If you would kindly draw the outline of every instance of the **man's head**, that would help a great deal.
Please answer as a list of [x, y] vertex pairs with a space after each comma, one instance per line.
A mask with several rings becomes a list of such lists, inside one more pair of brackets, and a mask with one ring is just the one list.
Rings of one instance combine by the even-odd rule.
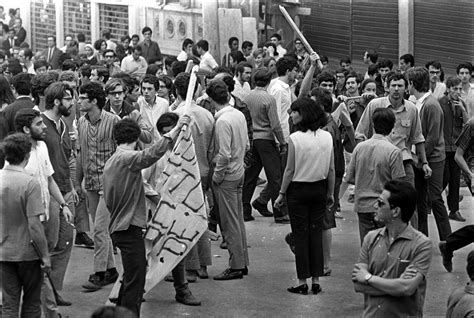
[[78, 80], [77, 73], [73, 71], [69, 70], [67, 71], [63, 71], [59, 76], [58, 81], [68, 85], [73, 91], [77, 91], [76, 90], [78, 86]]
[[416, 206], [416, 191], [412, 185], [408, 182], [399, 180], [392, 180], [385, 183], [383, 191], [377, 200], [375, 221], [388, 225], [397, 220], [403, 223], [408, 223], [414, 213]]
[[229, 49], [232, 51], [237, 51], [239, 47], [239, 41], [237, 37], [231, 37], [230, 39], [229, 37], [228, 43]]
[[401, 56], [399, 60], [399, 67], [402, 72], [406, 72], [409, 68], [414, 67], [414, 57], [413, 55], [408, 53]]
[[45, 60], [38, 60], [33, 63], [36, 74], [43, 74], [47, 72], [49, 65]]
[[358, 90], [360, 85], [360, 78], [356, 72], [355, 71], [351, 71], [346, 75], [345, 80], [345, 84], [346, 92], [350, 94], [352, 96], [358, 94]]
[[117, 78], [122, 80], [125, 86], [125, 94], [129, 100], [135, 102], [137, 101], [139, 96], [140, 96], [140, 83], [136, 78], [132, 77], [128, 74], [123, 72], [118, 72], [113, 75], [113, 78]]
[[111, 30], [109, 29], [105, 29], [102, 33], [104, 38], [107, 40], [110, 40], [111, 38]]
[[82, 33], [78, 33], [77, 35], [77, 39], [79, 43], [84, 43], [86, 40], [85, 35]]
[[156, 98], [156, 94], [159, 89], [159, 81], [157, 77], [153, 75], [146, 75], [142, 81], [141, 84], [141, 91], [147, 103], [152, 104], [153, 104]]
[[22, 25], [22, 19], [20, 17], [16, 17], [15, 19], [14, 26], [15, 31], [17, 32], [21, 29]]
[[318, 75], [316, 79], [319, 87], [326, 90], [331, 94], [333, 94], [336, 83], [336, 80], [334, 76], [331, 72], [328, 71], [324, 71], [319, 74]]
[[27, 63], [31, 61], [33, 57], [33, 53], [31, 49], [21, 49], [19, 53], [19, 58], [21, 63]]
[[6, 137], [3, 141], [3, 145], [2, 149], [5, 156], [5, 160], [12, 165], [19, 165], [28, 160], [32, 145], [31, 139], [27, 134], [21, 133], [15, 133]]
[[393, 67], [393, 63], [391, 60], [386, 59], [379, 61], [377, 65], [378, 67], [378, 71], [383, 81], [385, 78], [392, 69]]
[[226, 84], [223, 80], [217, 79], [212, 79], [208, 84], [206, 88], [206, 92], [207, 94], [210, 98], [211, 103], [214, 103], [221, 106], [227, 104], [229, 100], [229, 97], [228, 88]]
[[128, 118], [126, 118], [119, 121], [114, 125], [113, 130], [113, 137], [117, 145], [126, 144], [130, 144], [138, 141], [138, 139], [141, 133], [141, 130], [137, 123], [133, 120]]
[[96, 82], [90, 82], [83, 85], [79, 88], [79, 99], [78, 103], [80, 111], [87, 112], [92, 111], [97, 109], [101, 110], [105, 105], [106, 99], [106, 95], [103, 89], [101, 84]]
[[103, 66], [99, 66], [93, 65], [95, 66], [92, 66], [90, 78], [91, 81], [99, 82], [105, 84], [109, 78], [110, 74], [109, 70], [105, 67]]
[[26, 108], [18, 111], [14, 118], [15, 130], [19, 132], [27, 134], [34, 140], [44, 140], [46, 136], [46, 126], [44, 123], [39, 111], [30, 108]]
[[8, 38], [13, 39], [15, 36], [15, 30], [14, 28], [10, 28], [9, 30], [8, 28], [7, 34]]
[[245, 82], [249, 82], [252, 72], [252, 67], [249, 63], [245, 62], [239, 62], [241, 63], [237, 64], [236, 69], [237, 76], [241, 81]]
[[108, 66], [113, 65], [113, 64], [115, 60], [116, 55], [114, 50], [108, 49], [103, 53], [107, 67]]
[[142, 33], [144, 37], [144, 39], [148, 41], [151, 40], [152, 32], [151, 28], [147, 26], [146, 26], [142, 29]]
[[138, 45], [134, 47], [132, 54], [133, 59], [136, 61], [138, 61], [139, 60], [142, 53], [142, 49], [140, 45]]
[[140, 40], [140, 38], [138, 34], [133, 34], [131, 37], [131, 43], [133, 47], [136, 47]]
[[276, 45], [274, 46], [276, 46], [280, 45], [282, 38], [280, 34], [276, 33], [271, 36], [270, 41]]
[[455, 100], [457, 101], [460, 99], [462, 91], [462, 81], [459, 77], [449, 76], [446, 81], [446, 85], [448, 96], [451, 100]]
[[22, 73], [20, 73], [12, 77], [11, 83], [17, 95], [30, 95], [31, 93], [31, 78], [30, 74]]
[[393, 101], [403, 100], [405, 90], [408, 84], [407, 80], [403, 74], [399, 73], [392, 73], [388, 75], [386, 81], [389, 92], [389, 96]]
[[251, 55], [253, 50], [253, 43], [249, 41], [243, 41], [242, 44], [242, 53], [243, 53], [245, 57], [247, 57]]
[[214, 78], [214, 79], [219, 80], [221, 80], [226, 84], [228, 93], [232, 93], [234, 91], [235, 85], [235, 81], [233, 77], [233, 76], [228, 73], [224, 72], [220, 72], [219, 74], [218, 72]]
[[396, 120], [393, 111], [387, 108], [378, 108], [374, 110], [372, 118], [375, 133], [385, 136], [389, 135], [393, 129]]
[[333, 102], [332, 95], [329, 90], [326, 89], [321, 87], [315, 87], [311, 92], [311, 97], [316, 103], [318, 105], [327, 113], [331, 113], [332, 111]]
[[73, 40], [73, 39], [72, 35], [67, 35], [65, 36], [65, 40], [64, 42], [65, 46], [69, 47], [71, 43]]
[[463, 84], [468, 84], [470, 83], [471, 75], [473, 71], [473, 67], [471, 63], [465, 62], [466, 63], [462, 63], [457, 66], [456, 71], [457, 76], [460, 78]]
[[123, 44], [124, 49], [127, 49], [129, 47], [131, 40], [130, 36], [129, 35], [125, 35], [120, 38], [120, 39], [122, 46]]
[[366, 50], [364, 54], [364, 63], [369, 65], [376, 64], [378, 59], [378, 54], [376, 51], [372, 50]]
[[431, 83], [435, 83], [440, 81], [440, 78], [442, 74], [442, 67], [440, 62], [438, 61], [434, 61], [434, 60], [426, 63], [425, 67], [428, 69], [430, 80]]
[[182, 44], [182, 50], [186, 52], [187, 54], [191, 54], [192, 53], [192, 49], [194, 44], [193, 40], [192, 40], [188, 38], [184, 40]]
[[257, 87], [266, 87], [270, 82], [272, 78], [272, 73], [268, 68], [264, 67], [260, 67], [255, 71], [254, 78], [255, 83]]
[[31, 84], [31, 91], [32, 95], [35, 100], [35, 104], [39, 105], [41, 97], [44, 97], [44, 93], [47, 87], [48, 87], [56, 81], [53, 74], [49, 73], [45, 73], [43, 74], [38, 74], [33, 77], [30, 82]]
[[209, 50], [209, 45], [208, 41], [204, 40], [201, 40], [196, 43], [196, 48], [199, 55], [202, 55]]
[[[174, 86], [175, 89], [177, 94], [181, 99], [185, 100], [186, 98], [188, 88], [190, 79], [190, 74], [185, 72], [181, 72], [183, 73], [180, 73], [175, 77]], [[194, 90], [195, 92], [197, 89], [197, 85], [195, 85]], [[173, 83], [170, 84], [173, 85]]]
[[125, 95], [125, 85], [121, 79], [115, 78], [111, 78], [106, 84], [104, 89], [109, 101], [111, 105], [117, 108], [123, 107], [122, 106]]
[[45, 109], [48, 110], [53, 109], [58, 115], [68, 117], [71, 113], [71, 108], [73, 105], [73, 91], [68, 85], [61, 82], [57, 82], [52, 84], [46, 89], [44, 93], [45, 99]]
[[284, 56], [277, 61], [276, 66], [277, 73], [279, 77], [286, 77], [288, 81], [289, 84], [292, 84], [295, 80], [297, 74], [298, 68], [298, 63], [296, 59], [292, 57], [286, 56]]
[[342, 68], [348, 71], [350, 71], [352, 68], [351, 64], [352, 66], [351, 59], [349, 57], [345, 57], [340, 59], [340, 63], [339, 63]]
[[179, 118], [179, 117], [176, 113], [172, 112], [166, 112], [160, 116], [156, 124], [157, 129], [160, 135], [162, 135], [162, 136], [170, 131], [177, 125]]
[[54, 48], [56, 45], [56, 37], [54, 36], [48, 36], [47, 39], [47, 46], [50, 48]]
[[429, 74], [427, 69], [423, 67], [413, 67], [406, 72], [406, 77], [408, 82], [408, 86], [410, 93], [410, 94], [414, 94], [415, 90], [419, 92], [420, 93], [424, 93], [428, 92], [429, 88]]

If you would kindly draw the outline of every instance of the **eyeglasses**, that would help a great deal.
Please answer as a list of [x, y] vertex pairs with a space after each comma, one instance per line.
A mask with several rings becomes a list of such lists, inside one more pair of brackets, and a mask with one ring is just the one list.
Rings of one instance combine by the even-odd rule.
[[114, 56], [108, 55], [106, 55], [105, 58], [114, 58]]
[[441, 74], [441, 71], [429, 71], [429, 74], [432, 75], [436, 75]]

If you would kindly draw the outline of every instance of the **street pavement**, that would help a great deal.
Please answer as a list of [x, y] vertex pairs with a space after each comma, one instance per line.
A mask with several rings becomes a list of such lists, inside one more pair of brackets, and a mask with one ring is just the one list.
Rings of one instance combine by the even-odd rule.
[[[255, 221], [246, 223], [250, 262], [249, 275], [241, 279], [229, 281], [215, 281], [211, 278], [227, 268], [228, 252], [219, 248], [220, 241], [212, 242], [213, 265], [208, 268], [210, 278], [189, 284], [191, 291], [203, 304], [199, 307], [190, 307], [177, 303], [174, 298], [175, 294], [172, 283], [162, 282], [146, 295], [141, 311], [141, 317], [177, 317], [181, 316], [208, 317], [360, 317], [363, 310], [363, 296], [354, 292], [351, 280], [351, 272], [354, 264], [357, 260], [360, 246], [358, 231], [357, 218], [353, 210], [353, 204], [348, 204], [346, 196], [342, 201], [342, 214], [345, 219], [337, 219], [337, 228], [333, 229], [332, 256], [331, 262], [332, 276], [321, 278], [322, 293], [315, 295], [298, 295], [287, 292], [287, 287], [297, 284], [294, 257], [284, 240], [285, 235], [290, 231], [290, 225], [275, 224], [272, 218], [264, 218], [254, 210]], [[465, 285], [468, 280], [465, 270], [467, 253], [473, 249], [472, 244], [456, 252], [453, 259], [453, 273], [448, 273], [444, 270], [438, 247], [439, 240], [432, 213], [429, 217], [429, 228], [433, 242], [433, 257], [428, 277], [427, 290], [424, 308], [424, 317], [445, 317], [447, 298], [452, 290]], [[59, 307], [63, 316], [86, 318], [97, 308], [104, 305], [111, 289], [111, 285], [92, 293], [84, 293], [81, 286], [88, 278], [92, 270], [93, 251], [78, 247], [74, 247], [61, 296], [74, 304], [70, 307]], [[464, 199], [461, 203], [461, 213], [468, 220], [465, 222], [450, 221], [453, 231], [467, 224], [474, 224], [473, 199], [466, 188], [461, 188]], [[120, 264], [118, 256], [116, 260]]]

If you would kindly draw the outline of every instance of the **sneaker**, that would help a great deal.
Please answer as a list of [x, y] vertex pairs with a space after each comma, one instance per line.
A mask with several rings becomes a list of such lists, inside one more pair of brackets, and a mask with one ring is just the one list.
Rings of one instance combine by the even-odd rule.
[[214, 280], [226, 280], [241, 279], [243, 278], [243, 274], [242, 270], [238, 269], [235, 270], [230, 268], [228, 268], [225, 270], [220, 274], [214, 277]]
[[85, 248], [94, 249], [94, 243], [92, 239], [84, 232], [80, 233], [77, 233], [75, 239], [75, 244], [76, 246], [80, 246]]
[[119, 276], [118, 272], [115, 270], [109, 270], [111, 269], [107, 270], [104, 276], [104, 278], [102, 282], [103, 287], [104, 286], [115, 283]]
[[201, 304], [201, 302], [196, 299], [188, 288], [187, 288], [184, 290], [176, 293], [175, 297], [176, 301], [185, 305], [192, 306], [200, 306]]
[[447, 249], [446, 248], [446, 241], [441, 241], [439, 244], [439, 250], [440, 250], [443, 261], [443, 265], [445, 269], [449, 272], [452, 272], [452, 257], [453, 257], [452, 253], [448, 253]]
[[258, 211], [262, 216], [267, 217], [272, 217], [273, 215], [273, 213], [269, 211], [268, 212], [267, 205], [262, 203], [257, 200], [256, 200], [251, 203], [252, 207]]
[[81, 286], [89, 292], [93, 292], [98, 290], [102, 288], [103, 284], [102, 285], [103, 280], [96, 274], [91, 274], [87, 282]]
[[354, 203], [354, 196], [355, 198], [354, 194], [350, 194], [348, 198], [348, 203]]
[[449, 219], [461, 222], [465, 222], [467, 220], [459, 213], [461, 212], [457, 211], [455, 212], [450, 212], [449, 217]]

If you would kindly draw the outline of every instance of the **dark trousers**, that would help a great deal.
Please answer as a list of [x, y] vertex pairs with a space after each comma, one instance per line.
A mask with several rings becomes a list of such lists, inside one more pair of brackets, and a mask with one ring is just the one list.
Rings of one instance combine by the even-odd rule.
[[324, 213], [325, 215], [327, 200], [327, 180], [323, 180], [316, 182], [309, 183], [303, 182], [291, 182], [287, 192], [287, 201], [291, 227], [294, 239], [295, 247], [296, 270], [298, 279], [305, 279], [311, 277], [319, 277], [323, 275], [324, 262], [322, 236]]
[[[250, 216], [252, 209], [250, 203], [255, 190], [258, 178], [263, 166], [268, 182], [266, 188], [266, 192], [268, 197], [260, 195], [258, 199], [262, 204], [267, 204], [269, 199], [272, 201], [272, 206], [279, 193], [282, 179], [282, 172], [280, 160], [280, 155], [274, 140], [257, 139], [253, 141], [252, 155], [250, 159], [249, 166], [246, 170], [244, 182], [242, 199], [243, 203], [244, 215]], [[276, 218], [282, 215], [275, 215]], [[275, 208], [274, 213], [277, 212]]]
[[448, 194], [447, 199], [448, 208], [450, 212], [455, 212], [459, 210], [459, 201], [460, 183], [461, 171], [454, 159], [455, 152], [446, 152], [446, 157], [444, 169], [443, 180], [443, 190], [449, 185], [449, 190]]
[[451, 232], [448, 214], [442, 197], [444, 165], [444, 161], [439, 162], [430, 162], [429, 165], [432, 170], [431, 178], [425, 179], [423, 171], [420, 169], [415, 169], [415, 185], [417, 192], [418, 229], [428, 237], [428, 213], [431, 206], [438, 230], [440, 240], [445, 241]]
[[142, 233], [142, 228], [131, 225], [126, 231], [118, 231], [111, 234], [112, 239], [114, 243], [121, 251], [122, 261], [124, 271], [123, 276], [123, 281], [120, 288], [117, 305], [120, 305], [129, 309], [135, 313], [139, 318], [140, 314], [140, 308], [144, 290], [146, 273], [146, 263], [145, 246]]
[[467, 225], [450, 234], [447, 238], [446, 243], [446, 251], [450, 254], [457, 250], [470, 244], [474, 242], [474, 225]]
[[[3, 304], [2, 313], [2, 318], [18, 318], [20, 311], [20, 304], [22, 301], [21, 309], [21, 313], [20, 317], [31, 318], [41, 318], [41, 302], [40, 298], [43, 276], [39, 260], [33, 261], [11, 262], [0, 262], [0, 269], [2, 281]], [[22, 300], [20, 299], [23, 291], [23, 296]]]

